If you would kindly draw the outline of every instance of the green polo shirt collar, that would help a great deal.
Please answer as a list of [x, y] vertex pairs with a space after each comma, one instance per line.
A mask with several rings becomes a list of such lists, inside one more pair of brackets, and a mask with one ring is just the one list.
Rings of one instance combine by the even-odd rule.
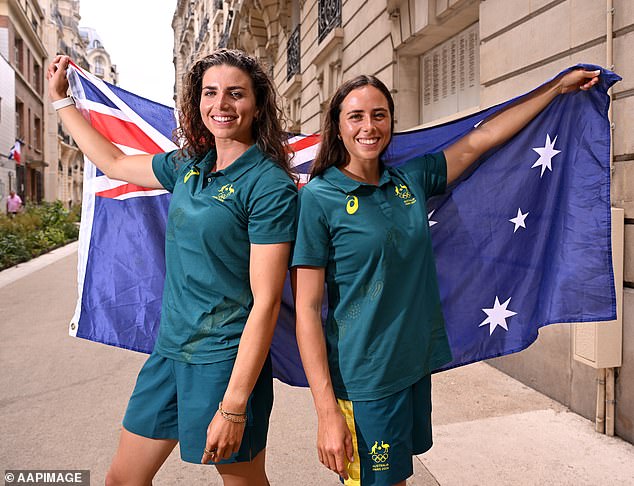
[[[258, 149], [257, 144], [254, 144], [229, 166], [219, 171], [211, 172], [214, 176], [221, 175], [234, 182], [260, 162], [267, 157]], [[216, 150], [211, 150], [200, 162], [196, 164], [205, 174], [211, 171], [216, 162], [217, 154]]]
[[[372, 184], [368, 184], [360, 181], [355, 180], [347, 176], [338, 168], [334, 166], [330, 166], [323, 174], [322, 177], [327, 181], [344, 192], [349, 193], [353, 192], [362, 186], [373, 186]], [[393, 174], [389, 168], [382, 164], [381, 165], [381, 173], [378, 185], [379, 188], [392, 181]]]

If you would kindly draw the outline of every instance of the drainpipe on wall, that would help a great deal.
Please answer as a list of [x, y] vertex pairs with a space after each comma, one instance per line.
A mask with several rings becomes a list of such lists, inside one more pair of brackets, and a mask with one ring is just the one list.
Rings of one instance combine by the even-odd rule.
[[[607, 368], [605, 371], [605, 403], [604, 407], [605, 417], [605, 434], [609, 436], [614, 436], [615, 402], [615, 368]], [[608, 69], [614, 70], [613, 53], [613, 27], [614, 11], [613, 0], [607, 0], [606, 11], [606, 62]], [[612, 99], [610, 100], [608, 115], [610, 126], [610, 166], [611, 176], [614, 176], [614, 157], [613, 152], [614, 144], [613, 140], [614, 132], [614, 128], [612, 108]], [[611, 87], [607, 94], [612, 98], [612, 93]]]
[[595, 424], [595, 431], [598, 433], [605, 434], [605, 405], [606, 407], [605, 393], [606, 389], [605, 384], [606, 368], [597, 368], [597, 380], [596, 378], [597, 385], [596, 411]]

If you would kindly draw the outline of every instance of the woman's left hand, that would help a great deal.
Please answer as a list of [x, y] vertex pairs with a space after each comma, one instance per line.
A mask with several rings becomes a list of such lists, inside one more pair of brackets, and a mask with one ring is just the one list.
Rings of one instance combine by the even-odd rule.
[[221, 414], [217, 411], [207, 429], [207, 437], [205, 450], [210, 452], [204, 452], [200, 462], [204, 464], [211, 462], [217, 462], [223, 459], [228, 459], [231, 455], [239, 450], [245, 427], [246, 422], [238, 423], [232, 422], [222, 417]]
[[590, 89], [599, 82], [600, 70], [592, 71], [587, 71], [580, 69], [576, 69], [562, 76], [559, 80], [559, 86], [560, 94], [570, 93], [580, 89], [585, 91]]

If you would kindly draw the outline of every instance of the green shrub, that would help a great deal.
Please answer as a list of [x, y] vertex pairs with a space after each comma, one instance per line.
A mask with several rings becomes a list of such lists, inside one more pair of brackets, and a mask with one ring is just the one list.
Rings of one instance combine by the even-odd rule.
[[57, 201], [53, 203], [43, 203], [39, 205], [29, 205], [25, 211], [12, 218], [0, 214], [0, 270], [20, 263], [74, 240], [78, 237], [79, 230], [76, 224], [81, 213], [80, 205], [74, 208], [70, 212], [64, 208], [61, 202]]

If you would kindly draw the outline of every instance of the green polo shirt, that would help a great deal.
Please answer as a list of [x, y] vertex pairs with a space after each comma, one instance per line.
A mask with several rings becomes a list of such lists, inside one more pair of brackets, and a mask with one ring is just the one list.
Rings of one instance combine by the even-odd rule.
[[155, 350], [163, 356], [192, 363], [212, 363], [235, 357], [241, 335], [253, 303], [249, 273], [250, 245], [289, 242], [295, 239], [297, 193], [296, 186], [286, 173], [254, 145], [228, 167], [220, 171], [210, 172], [215, 164], [216, 154], [213, 150], [200, 161], [177, 157], [177, 151], [155, 155], [152, 163], [154, 173], [163, 186], [172, 193], [167, 222], [165, 251], [166, 273], [160, 325]]
[[325, 267], [329, 309], [325, 329], [329, 366], [336, 397], [350, 400], [375, 400], [392, 394], [416, 382], [451, 359], [442, 313], [425, 203], [427, 197], [444, 192], [446, 185], [446, 161], [442, 152], [411, 160], [399, 168], [383, 168], [378, 187], [352, 180], [334, 166], [309, 182], [300, 192], [298, 231], [291, 265]]

